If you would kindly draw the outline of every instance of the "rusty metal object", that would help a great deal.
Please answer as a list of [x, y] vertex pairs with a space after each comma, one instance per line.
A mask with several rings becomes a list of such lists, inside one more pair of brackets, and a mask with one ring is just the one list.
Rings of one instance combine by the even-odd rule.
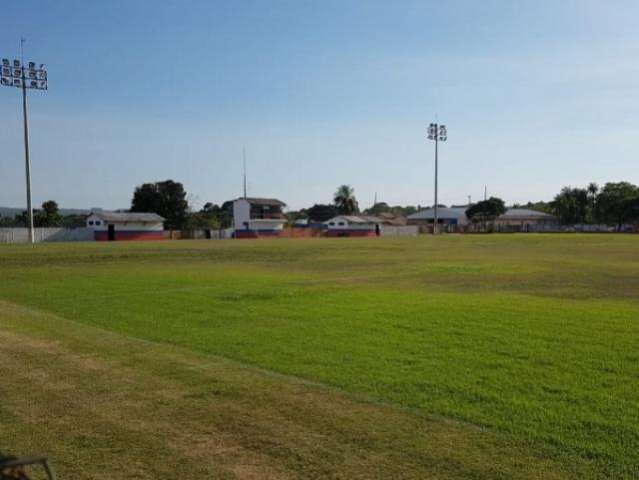
[[30, 480], [31, 478], [28, 473], [28, 468], [34, 466], [41, 467], [44, 471], [48, 480], [55, 480], [55, 477], [47, 462], [47, 458], [43, 456], [20, 457], [10, 456], [6, 456], [0, 452], [0, 480]]

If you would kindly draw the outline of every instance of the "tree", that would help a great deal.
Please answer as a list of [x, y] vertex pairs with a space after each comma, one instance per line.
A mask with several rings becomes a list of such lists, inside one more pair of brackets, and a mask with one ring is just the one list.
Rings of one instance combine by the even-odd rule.
[[230, 228], [233, 222], [233, 201], [225, 201], [220, 208], [219, 220], [220, 222], [220, 228]]
[[188, 213], [188, 203], [186, 199], [186, 193], [181, 183], [170, 180], [153, 183], [146, 183], [140, 186], [136, 187], [133, 197], [131, 207], [131, 212], [148, 212], [155, 213], [165, 218], [165, 226], [169, 229], [182, 229], [186, 224]]
[[316, 222], [324, 222], [338, 215], [339, 213], [337, 207], [333, 205], [319, 204], [314, 204], [313, 206], [306, 210], [306, 214], [309, 219]]
[[210, 202], [207, 202], [199, 212], [195, 212], [189, 213], [188, 219], [186, 223], [187, 228], [192, 229], [218, 229], [220, 226], [220, 222], [221, 208], [217, 205]]
[[594, 223], [596, 215], [596, 205], [597, 195], [599, 191], [599, 186], [595, 183], [591, 181], [586, 188], [588, 200], [587, 223]]
[[635, 207], [639, 193], [639, 187], [628, 182], [618, 182], [616, 183], [606, 183], [604, 187], [598, 193], [596, 199], [596, 218], [603, 223], [610, 225], [615, 225], [619, 231], [624, 223], [634, 222], [638, 219], [635, 216]]
[[581, 188], [564, 187], [551, 203], [551, 208], [552, 212], [562, 224], [582, 224], [587, 222], [592, 215], [589, 213], [590, 205], [589, 190]]
[[380, 214], [383, 213], [393, 213], [393, 208], [392, 208], [385, 202], [379, 202], [377, 203], [376, 203], [370, 208], [366, 210], [365, 211], [366, 214], [375, 216]]
[[344, 214], [349, 215], [359, 213], [358, 203], [354, 195], [354, 189], [348, 185], [341, 185], [337, 190], [334, 195], [334, 203], [338, 210], [340, 214]]
[[492, 222], [506, 211], [505, 203], [502, 199], [495, 197], [490, 197], [489, 199], [481, 201], [473, 205], [466, 210], [466, 216], [474, 223], [485, 222]]
[[42, 204], [42, 210], [37, 212], [34, 216], [34, 222], [36, 226], [41, 227], [56, 227], [61, 225], [62, 218], [59, 213], [57, 202], [50, 200], [46, 201]]
[[633, 198], [628, 200], [626, 205], [627, 209], [628, 218], [628, 222], [635, 224], [635, 228], [639, 222], [639, 194]]
[[86, 226], [86, 220], [87, 216], [78, 214], [72, 214], [66, 215], [61, 217], [60, 226], [66, 228], [80, 228]]

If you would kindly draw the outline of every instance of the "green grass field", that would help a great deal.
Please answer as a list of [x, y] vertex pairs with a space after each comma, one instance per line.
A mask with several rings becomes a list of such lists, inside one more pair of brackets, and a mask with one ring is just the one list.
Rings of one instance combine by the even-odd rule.
[[0, 247], [0, 450], [47, 451], [63, 478], [109, 478], [130, 468], [136, 478], [639, 478], [639, 237], [616, 235], [497, 235], [424, 237], [401, 239], [329, 239], [44, 245]]

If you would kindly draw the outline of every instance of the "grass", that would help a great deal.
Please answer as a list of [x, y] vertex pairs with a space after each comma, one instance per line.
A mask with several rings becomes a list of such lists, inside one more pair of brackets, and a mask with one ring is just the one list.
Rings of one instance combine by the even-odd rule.
[[[6, 437], [26, 447], [56, 448], [58, 464], [73, 477], [98, 478], [85, 462], [97, 456], [108, 469], [116, 451], [124, 452], [137, 466], [170, 453], [180, 460], [178, 467], [154, 472], [176, 477], [180, 467], [188, 478], [324, 478], [578, 478], [639, 478], [639, 237], [608, 235], [496, 235], [398, 239], [349, 239], [41, 245], [0, 247], [0, 331], [8, 339], [0, 352], [4, 382], [0, 393], [13, 400], [0, 409], [11, 421], [0, 426], [0, 449], [7, 448]], [[69, 438], [69, 447], [53, 447], [33, 422], [60, 402], [60, 426], [46, 430]], [[119, 418], [93, 419], [95, 403], [112, 401], [124, 409]], [[154, 422], [166, 424], [175, 415], [184, 420], [184, 432], [153, 436]], [[46, 384], [28, 380], [33, 371], [21, 367], [25, 358], [35, 363]], [[86, 431], [63, 434], [65, 421], [73, 425], [87, 417]], [[204, 444], [195, 457], [187, 452], [191, 434]], [[86, 356], [100, 366], [101, 376], [87, 375]], [[161, 402], [161, 413], [145, 420], [143, 412]], [[209, 454], [228, 439], [234, 447], [223, 447], [211, 465]], [[40, 401], [24, 404], [23, 391]]]

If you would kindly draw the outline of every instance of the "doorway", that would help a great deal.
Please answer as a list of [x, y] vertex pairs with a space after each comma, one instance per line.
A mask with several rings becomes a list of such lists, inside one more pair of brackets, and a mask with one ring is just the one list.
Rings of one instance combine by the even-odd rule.
[[114, 241], [115, 239], [115, 227], [113, 224], [109, 224], [108, 227], [108, 241]]

